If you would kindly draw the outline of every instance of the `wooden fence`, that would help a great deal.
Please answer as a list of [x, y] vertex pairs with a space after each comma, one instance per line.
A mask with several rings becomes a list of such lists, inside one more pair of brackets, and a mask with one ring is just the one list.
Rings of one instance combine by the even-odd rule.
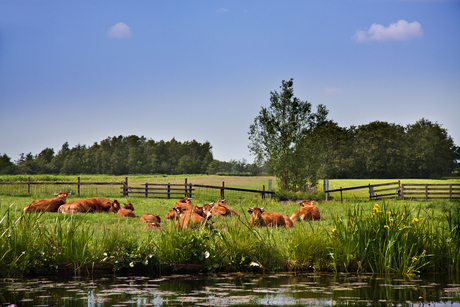
[[[27, 182], [0, 182], [0, 192], [15, 195], [33, 194], [38, 195], [52, 195], [57, 192], [72, 192], [72, 194], [77, 196], [96, 195], [100, 196], [118, 194], [120, 185], [123, 185], [123, 182], [81, 182], [80, 177], [77, 178], [77, 181], [71, 182], [32, 182], [29, 176]], [[126, 176], [125, 183], [128, 179]]]
[[247, 194], [251, 193], [260, 194], [263, 200], [268, 195], [274, 195], [275, 193], [271, 191], [267, 191], [264, 184], [261, 190], [254, 190], [226, 187], [224, 181], [221, 186], [217, 186], [199, 185], [188, 183], [186, 178], [184, 184], [161, 183], [146, 183], [139, 186], [129, 186], [127, 176], [124, 181], [118, 182], [81, 182], [80, 177], [78, 177], [76, 182], [35, 182], [31, 181], [29, 176], [27, 182], [0, 182], [0, 192], [15, 195], [21, 195], [28, 194], [52, 196], [55, 192], [71, 192], [78, 197], [85, 196], [112, 196], [119, 195], [123, 196], [152, 198], [175, 199], [180, 199], [187, 196], [194, 197], [198, 189], [203, 189], [218, 190], [217, 198], [224, 199], [227, 191], [237, 191], [241, 193]]
[[437, 199], [448, 199], [451, 201], [460, 199], [460, 184], [401, 184], [400, 199], [420, 199], [424, 200]]
[[359, 189], [368, 189], [369, 193], [369, 200], [396, 199], [407, 200], [418, 199], [422, 200], [441, 199], [456, 200], [460, 199], [460, 184], [403, 184], [399, 181], [395, 182], [374, 185], [370, 184], [362, 186], [335, 189], [331, 190], [328, 189], [328, 182], [324, 182], [326, 197], [327, 201], [331, 192], [340, 192], [341, 203], [343, 201], [343, 191], [347, 191]]
[[122, 188], [121, 186], [123, 196], [171, 199], [179, 199], [185, 197], [194, 197], [196, 193], [197, 188], [219, 190], [220, 200], [225, 198], [226, 191], [236, 191], [244, 193], [251, 193], [260, 194], [263, 200], [268, 195], [273, 196], [275, 192], [265, 190], [265, 186], [264, 184], [262, 190], [254, 190], [237, 188], [227, 187], [225, 186], [225, 182], [222, 182], [222, 186], [215, 186], [203, 185], [188, 183], [186, 178], [184, 184], [177, 184], [165, 183], [161, 184], [151, 183], [146, 183], [136, 187], [123, 183]]

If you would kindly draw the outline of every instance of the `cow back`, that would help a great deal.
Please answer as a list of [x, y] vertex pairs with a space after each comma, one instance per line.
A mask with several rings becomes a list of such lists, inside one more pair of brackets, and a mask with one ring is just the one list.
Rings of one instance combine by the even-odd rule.
[[149, 214], [151, 213], [144, 213], [140, 218], [139, 222], [142, 223], [160, 223], [161, 221], [161, 219], [159, 215]]
[[131, 217], [135, 218], [136, 217], [133, 211], [133, 210], [122, 207], [124, 208], [119, 209], [117, 213], [117, 217]]
[[309, 205], [311, 206], [305, 206], [299, 209], [299, 216], [300, 220], [304, 221], [305, 220], [320, 220], [320, 213], [318, 208], [314, 205]]
[[59, 213], [64, 214], [71, 213], [84, 213], [86, 212], [84, 206], [78, 201], [73, 201], [59, 207], [58, 212]]
[[177, 227], [175, 228], [181, 228], [186, 229], [190, 227], [192, 228], [196, 228], [200, 226], [201, 225], [206, 224], [206, 219], [202, 216], [199, 214], [189, 210], [185, 210], [180, 216], [176, 222], [175, 226]]
[[56, 198], [39, 200], [35, 200], [28, 204], [23, 210], [24, 213], [39, 212], [57, 212], [59, 207], [64, 204], [66, 203], [66, 198], [68, 194], [69, 193], [60, 192], [57, 196]]

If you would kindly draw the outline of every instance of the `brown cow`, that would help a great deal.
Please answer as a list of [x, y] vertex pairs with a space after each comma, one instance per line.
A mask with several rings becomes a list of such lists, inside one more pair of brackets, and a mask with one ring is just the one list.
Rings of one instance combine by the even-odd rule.
[[223, 200], [219, 200], [218, 202], [209, 204], [205, 204], [202, 206], [205, 214], [207, 214], [210, 210], [211, 206], [214, 206], [212, 214], [212, 216], [239, 216], [239, 214], [225, 204], [225, 199]]
[[59, 208], [58, 213], [78, 213], [107, 212], [112, 212], [116, 213], [120, 209], [120, 205], [117, 200], [113, 201], [99, 197], [95, 197], [90, 199], [77, 200], [67, 203]]
[[284, 226], [287, 228], [293, 227], [293, 223], [291, 219], [285, 215], [275, 212], [267, 212], [262, 208], [254, 207], [256, 208], [249, 208], [248, 212], [252, 214], [250, 221], [251, 226], [257, 225], [261, 227], [268, 226], [272, 227], [275, 226]]
[[24, 213], [37, 212], [57, 212], [59, 207], [64, 204], [66, 203], [66, 197], [71, 194], [71, 192], [67, 193], [63, 192], [55, 193], [56, 197], [51, 199], [35, 200], [26, 206], [23, 210]]
[[117, 216], [120, 217], [136, 217], [133, 211], [134, 211], [134, 208], [132, 204], [130, 203], [126, 204], [124, 204], [124, 207], [119, 209], [117, 213]]
[[176, 205], [192, 204], [191, 200], [194, 199], [189, 197], [184, 197], [184, 198], [179, 200], [175, 202], [174, 207], [176, 207]]
[[291, 216], [291, 220], [295, 222], [296, 221], [315, 220], [320, 220], [320, 213], [318, 209], [314, 204], [314, 201], [303, 200], [298, 204], [302, 207], [301, 208], [295, 211]]
[[161, 226], [160, 223], [156, 222], [152, 222], [154, 223], [149, 223], [142, 229], [146, 230], [148, 229], [161, 230]]
[[174, 209], [170, 209], [167, 213], [165, 219], [168, 221], [172, 220], [176, 220], [179, 216], [178, 212]]
[[151, 213], [144, 213], [140, 218], [139, 222], [142, 223], [161, 223], [161, 219], [159, 215], [149, 214]]
[[212, 217], [212, 206], [209, 212], [205, 216], [203, 211], [203, 207], [199, 206], [195, 206], [197, 207], [193, 210], [188, 210], [181, 208], [175, 209], [179, 217], [176, 222], [175, 226], [178, 228], [180, 227], [185, 229], [189, 227], [196, 228], [202, 225], [207, 227], [209, 219]]

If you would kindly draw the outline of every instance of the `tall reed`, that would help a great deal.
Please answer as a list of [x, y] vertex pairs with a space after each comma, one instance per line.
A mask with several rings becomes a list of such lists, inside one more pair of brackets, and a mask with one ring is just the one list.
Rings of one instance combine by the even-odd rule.
[[369, 211], [357, 206], [347, 211], [347, 217], [343, 220], [337, 215], [334, 220], [334, 226], [331, 230], [331, 236], [333, 249], [331, 253], [336, 267], [340, 265], [347, 271], [351, 270], [368, 271], [376, 273], [397, 273], [403, 275], [410, 275], [417, 272], [429, 263], [427, 258], [433, 255], [427, 254], [426, 247], [432, 238], [429, 219], [420, 216], [420, 209], [416, 214], [406, 205], [401, 211], [396, 207], [390, 207], [384, 201], [381, 206], [376, 204]]

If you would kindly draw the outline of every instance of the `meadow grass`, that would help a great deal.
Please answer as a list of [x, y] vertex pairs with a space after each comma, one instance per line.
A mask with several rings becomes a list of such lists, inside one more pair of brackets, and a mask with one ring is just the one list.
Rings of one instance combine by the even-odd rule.
[[[278, 212], [289, 216], [300, 207], [294, 202], [280, 203], [276, 200], [230, 198], [226, 203], [241, 215], [233, 218], [214, 217], [212, 225], [207, 229], [176, 229], [173, 222], [164, 221], [164, 217], [175, 201], [171, 199], [117, 198], [121, 204], [131, 202], [138, 217], [145, 213], [159, 214], [162, 219], [162, 230], [145, 230], [138, 218], [120, 218], [111, 213], [103, 213], [64, 215], [56, 213], [44, 213], [22, 214], [22, 208], [38, 196], [34, 195], [13, 196], [0, 194], [0, 275], [11, 276], [52, 273], [63, 263], [72, 263], [76, 274], [86, 264], [94, 262], [106, 262], [112, 264], [115, 270], [144, 266], [146, 273], [155, 274], [162, 265], [187, 264], [201, 264], [204, 272], [248, 271], [259, 272], [277, 271], [354, 272], [369, 272], [404, 275], [410, 275], [427, 272], [460, 272], [460, 203], [441, 200], [423, 202], [395, 200], [372, 202], [362, 199], [358, 201], [321, 201], [317, 203], [321, 216], [321, 221], [295, 223], [295, 228], [254, 228], [249, 225], [250, 216], [247, 210], [253, 207], [265, 207], [268, 212]], [[68, 200], [79, 199], [74, 194]], [[202, 204], [201, 200], [195, 199], [196, 204]]]
[[[62, 215], [57, 213], [44, 213], [22, 214], [22, 208], [27, 202], [24, 197], [3, 196], [1, 201], [0, 244], [0, 267], [6, 275], [15, 276], [51, 272], [62, 263], [72, 263], [77, 270], [90, 262], [109, 262], [119, 269], [143, 265], [152, 272], [161, 265], [190, 263], [203, 265], [204, 271], [210, 272], [217, 271], [322, 271], [395, 273], [401, 275], [409, 275], [421, 272], [459, 272], [459, 239], [460, 211], [458, 203], [388, 201], [345, 204], [334, 202], [324, 202], [317, 204], [321, 214], [321, 221], [296, 223], [293, 229], [250, 227], [248, 208], [258, 206], [290, 216], [299, 206], [295, 203], [281, 204], [273, 200], [237, 201], [228, 200], [227, 204], [239, 213], [240, 217], [230, 218], [214, 217], [212, 227], [193, 229], [176, 229], [173, 222], [162, 221], [162, 230], [143, 230], [144, 224], [139, 223], [138, 218], [120, 218], [111, 213]], [[146, 213], [160, 214], [162, 219], [173, 204], [173, 200], [128, 199], [120, 201], [134, 203], [136, 216]]]

